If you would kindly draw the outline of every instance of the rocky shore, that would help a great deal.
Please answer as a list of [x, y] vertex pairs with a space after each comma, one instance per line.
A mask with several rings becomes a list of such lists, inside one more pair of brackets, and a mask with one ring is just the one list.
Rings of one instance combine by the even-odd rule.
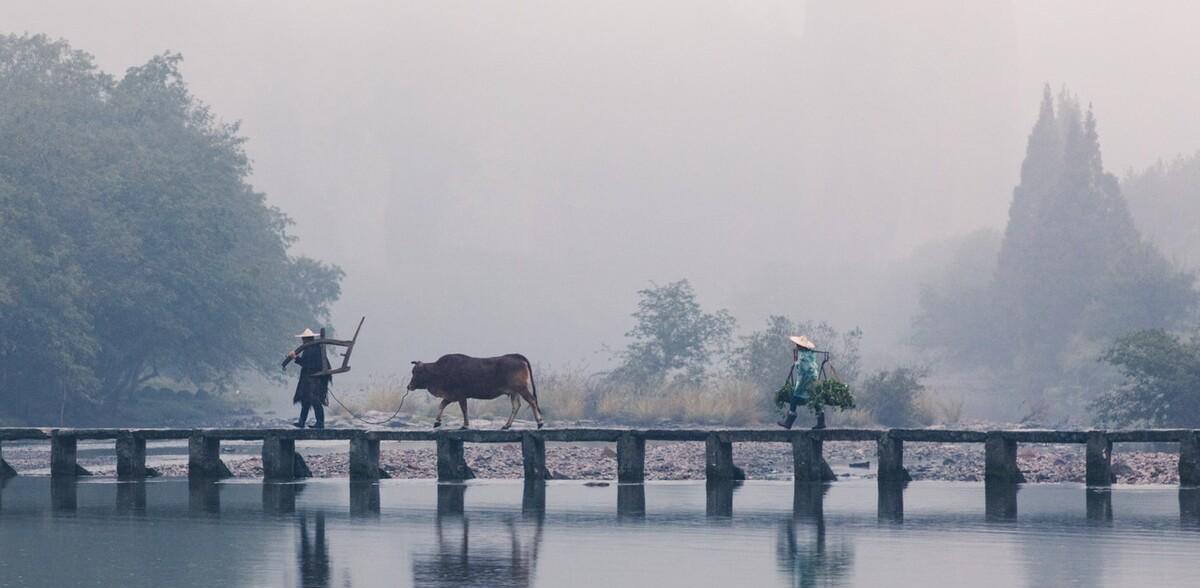
[[[984, 458], [982, 445], [940, 444], [914, 444], [906, 446], [906, 465], [915, 480], [983, 481]], [[616, 456], [612, 447], [602, 444], [548, 445], [546, 451], [547, 467], [555, 479], [590, 480], [610, 480], [616, 477]], [[1083, 482], [1085, 473], [1084, 447], [1080, 446], [1028, 445], [1020, 448], [1018, 463], [1028, 482]], [[698, 443], [647, 444], [645, 473], [648, 480], [704, 480], [704, 446]], [[1174, 484], [1178, 482], [1177, 455], [1172, 452], [1117, 452], [1112, 461], [1118, 484]], [[786, 480], [792, 476], [791, 449], [785, 444], [746, 443], [735, 445], [734, 462], [746, 472], [747, 479]], [[467, 462], [479, 478], [518, 479], [523, 476], [523, 463], [519, 445], [467, 445], [466, 451]], [[380, 457], [381, 466], [392, 478], [436, 478], [436, 455], [433, 447], [389, 448], [385, 444]], [[825, 458], [841, 477], [874, 478], [875, 456], [874, 443], [826, 443]], [[305, 454], [305, 462], [316, 477], [348, 477], [348, 458], [345, 452]], [[228, 463], [236, 477], [262, 477], [261, 460], [256, 456]], [[174, 464], [159, 467], [165, 476], [186, 476], [186, 465]]]

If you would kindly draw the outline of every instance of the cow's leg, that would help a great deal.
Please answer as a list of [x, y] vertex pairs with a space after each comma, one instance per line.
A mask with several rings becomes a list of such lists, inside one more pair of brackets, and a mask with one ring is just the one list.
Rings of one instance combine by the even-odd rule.
[[509, 429], [513, 422], [521, 407], [519, 394], [509, 391], [509, 395], [512, 405], [512, 411], [506, 423], [501, 429]]
[[533, 413], [539, 429], [543, 427], [543, 418], [537, 399], [533, 394], [530, 386], [526, 385], [520, 388], [519, 393], [531, 407]]
[[437, 428], [441, 426], [442, 419], [443, 413], [446, 408], [451, 402], [450, 400], [446, 399], [442, 399], [434, 422], [434, 428]]
[[463, 417], [463, 423], [461, 427], [463, 429], [469, 428], [469, 422], [467, 404], [467, 400], [468, 399], [464, 398], [458, 401]]

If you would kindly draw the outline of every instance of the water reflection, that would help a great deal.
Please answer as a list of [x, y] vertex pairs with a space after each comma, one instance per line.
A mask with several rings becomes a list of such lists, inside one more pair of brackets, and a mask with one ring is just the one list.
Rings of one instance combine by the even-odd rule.
[[1181, 522], [1183, 526], [1190, 528], [1200, 528], [1200, 488], [1180, 488], [1178, 494], [1178, 498]]
[[188, 480], [189, 498], [189, 513], [216, 515], [220, 513], [220, 485], [212, 481], [196, 481]]
[[1110, 489], [1087, 488], [1085, 493], [1086, 495], [1086, 514], [1088, 521], [1094, 523], [1111, 524], [1113, 520], [1112, 499], [1112, 493]]
[[741, 485], [739, 482], [729, 481], [707, 481], [706, 486], [706, 514], [710, 517], [731, 517], [733, 513], [733, 496], [735, 489]]
[[831, 485], [823, 483], [796, 483], [794, 493], [792, 518], [780, 527], [776, 544], [776, 566], [786, 579], [787, 585], [795, 587], [834, 586], [845, 584], [854, 564], [853, 544], [843, 536], [839, 536], [831, 543], [827, 536], [823, 505], [825, 495]]
[[524, 481], [522, 500], [522, 511], [524, 515], [543, 516], [545, 512], [546, 502], [546, 485], [544, 480], [528, 479]]
[[[435, 525], [436, 538], [434, 552], [414, 553], [412, 575], [414, 585], [422, 587], [498, 586], [513, 587], [527, 587], [533, 584], [542, 539], [544, 520], [544, 509], [524, 509], [524, 523], [511, 515], [504, 516], [499, 522], [487, 518], [472, 528], [471, 517], [462, 515], [466, 485], [438, 485], [438, 507]], [[544, 498], [544, 491], [526, 485], [526, 493], [536, 504], [539, 494]]]
[[262, 484], [262, 496], [263, 512], [271, 514], [290, 514], [296, 511], [296, 496], [306, 487], [302, 484], [288, 483], [268, 483]]
[[350, 482], [350, 515], [357, 517], [368, 517], [380, 514], [380, 485], [376, 482]]
[[617, 509], [619, 518], [628, 519], [641, 519], [645, 517], [646, 507], [645, 487], [644, 484], [618, 484], [617, 489]]
[[78, 483], [76, 479], [72, 477], [65, 478], [51, 478], [51, 502], [52, 508], [55, 513], [64, 514], [74, 513], [77, 508], [77, 487]]
[[1019, 488], [1017, 484], [991, 483], [985, 485], [985, 518], [990, 521], [1011, 521], [1017, 519], [1017, 495]]
[[439, 515], [456, 514], [463, 514], [465, 507], [465, 493], [468, 486], [461, 484], [443, 484], [439, 483], [437, 486], [437, 512]]
[[903, 499], [904, 491], [908, 487], [908, 482], [881, 482], [878, 485], [877, 517], [880, 521], [892, 523], [903, 523], [904, 517], [904, 503]]
[[130, 482], [118, 482], [116, 496], [116, 512], [124, 514], [144, 514], [146, 509], [146, 483], [143, 481], [132, 481]]
[[310, 539], [308, 516], [302, 512], [299, 516], [299, 540], [297, 546], [297, 560], [299, 584], [302, 588], [326, 588], [330, 587], [331, 569], [329, 551], [326, 537], [325, 520], [325, 514], [322, 510], [314, 514], [315, 521]]

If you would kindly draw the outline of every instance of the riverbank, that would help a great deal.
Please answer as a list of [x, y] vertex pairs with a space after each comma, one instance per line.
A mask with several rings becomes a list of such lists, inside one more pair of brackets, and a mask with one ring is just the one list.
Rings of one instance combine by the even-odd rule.
[[[983, 481], [984, 457], [982, 445], [940, 444], [914, 444], [906, 445], [906, 465], [914, 480]], [[546, 449], [547, 467], [554, 479], [609, 480], [616, 478], [616, 454], [608, 444], [550, 444]], [[1085, 459], [1083, 446], [1030, 445], [1020, 448], [1018, 463], [1028, 482], [1083, 482], [1085, 478]], [[645, 473], [647, 480], [699, 480], [705, 477], [703, 443], [649, 443], [646, 449]], [[1113, 469], [1119, 484], [1178, 484], [1178, 455], [1173, 452], [1132, 451], [1113, 454]], [[792, 478], [792, 452], [787, 444], [748, 443], [735, 445], [734, 462], [745, 471], [748, 479], [786, 480]], [[467, 462], [479, 478], [500, 479], [520, 479], [524, 474], [521, 448], [513, 443], [492, 445], [468, 445], [465, 449]], [[394, 478], [420, 479], [436, 477], [436, 454], [434, 446], [389, 448], [386, 443], [380, 453], [380, 467]], [[874, 443], [841, 442], [825, 444], [825, 458], [842, 478], [874, 478], [876, 462]], [[348, 455], [343, 452], [323, 452], [305, 455], [306, 462], [315, 477], [348, 477]], [[253, 478], [262, 476], [261, 459], [256, 456], [227, 462], [236, 477]], [[186, 475], [186, 465], [174, 464], [159, 467], [165, 475]]]

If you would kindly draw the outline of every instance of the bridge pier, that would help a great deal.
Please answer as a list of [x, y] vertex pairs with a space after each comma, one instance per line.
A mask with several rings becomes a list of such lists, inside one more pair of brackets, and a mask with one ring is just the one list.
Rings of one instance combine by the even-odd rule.
[[220, 458], [220, 442], [218, 438], [198, 434], [189, 435], [189, 450], [188, 473], [189, 480], [198, 481], [212, 481], [233, 476], [230, 471]]
[[1086, 486], [1091, 487], [1109, 487], [1114, 480], [1111, 466], [1112, 444], [1105, 431], [1089, 431], [1087, 436], [1086, 453]]
[[526, 433], [522, 435], [521, 442], [524, 470], [524, 478], [526, 482], [541, 482], [548, 478], [545, 460], [545, 438], [535, 433]]
[[645, 478], [644, 470], [645, 466], [645, 438], [628, 432], [620, 435], [617, 441], [617, 469], [618, 483], [625, 484], [640, 484], [644, 482]]
[[440, 435], [436, 440], [437, 448], [437, 473], [439, 482], [458, 482], [475, 478], [474, 472], [470, 469], [465, 460], [464, 444], [463, 440]]
[[837, 478], [823, 458], [823, 441], [813, 434], [802, 432], [792, 437], [794, 480], [797, 484], [804, 483], [833, 481]]
[[893, 484], [911, 481], [911, 476], [904, 466], [903, 457], [903, 441], [892, 437], [885, 432], [877, 442], [877, 456], [878, 460], [877, 479], [880, 484]]
[[146, 478], [146, 440], [129, 432], [125, 432], [116, 438], [115, 447], [117, 458], [117, 474], [118, 480], [127, 481], [140, 480]]
[[264, 474], [264, 480], [270, 482], [291, 481], [295, 479], [295, 467], [296, 463], [295, 444], [294, 439], [285, 439], [279, 436], [267, 436], [262, 442], [262, 463]]
[[2, 442], [0, 442], [0, 480], [5, 480], [17, 476], [17, 472], [3, 459], [3, 453]]
[[1180, 485], [1186, 487], [1193, 487], [1200, 486], [1200, 431], [1193, 431], [1186, 432], [1180, 440], [1179, 455], [1179, 475]]
[[733, 460], [732, 442], [727, 437], [717, 433], [711, 433], [706, 438], [706, 479], [710, 482], [729, 482], [737, 479]]
[[73, 435], [56, 432], [51, 435], [51, 476], [59, 478], [73, 478], [77, 476], [88, 476], [92, 474], [77, 464], [77, 438]]
[[985, 483], [1011, 484], [1022, 483], [1026, 481], [1017, 464], [1017, 444], [1015, 440], [1006, 438], [997, 433], [988, 432], [985, 442]]
[[374, 481], [381, 477], [379, 464], [380, 454], [380, 441], [376, 439], [370, 439], [364, 434], [358, 434], [350, 439], [349, 458], [349, 474], [351, 480], [357, 482]]

